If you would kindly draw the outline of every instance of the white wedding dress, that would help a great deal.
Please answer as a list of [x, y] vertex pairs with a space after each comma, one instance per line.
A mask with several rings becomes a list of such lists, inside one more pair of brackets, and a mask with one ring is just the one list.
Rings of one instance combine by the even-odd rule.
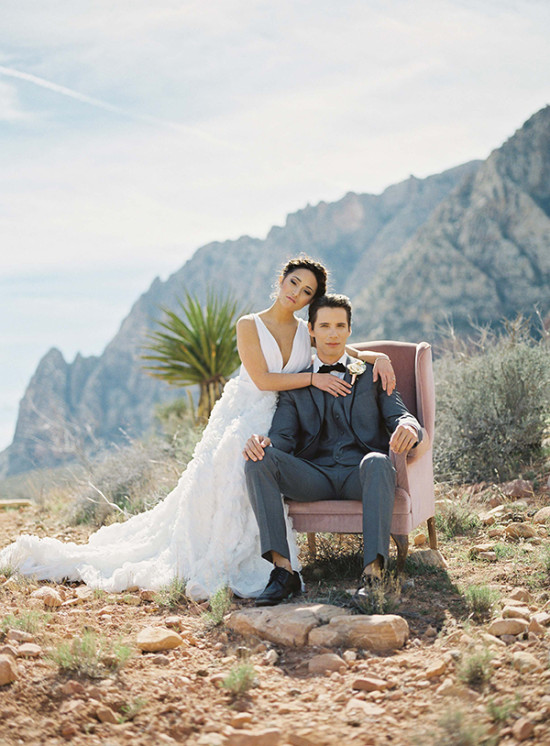
[[[187, 581], [187, 596], [197, 600], [207, 598], [219, 588], [227, 584], [239, 597], [257, 596], [266, 585], [272, 565], [261, 557], [258, 527], [246, 491], [242, 450], [247, 439], [254, 433], [267, 434], [277, 402], [277, 393], [258, 390], [242, 365], [239, 375], [227, 383], [222, 396], [215, 406], [201, 440], [197, 445], [192, 458], [174, 490], [159, 505], [124, 522], [103, 527], [90, 536], [88, 543], [83, 545], [24, 534], [0, 553], [0, 566], [8, 565], [19, 572], [40, 579], [82, 581], [90, 586], [110, 591], [121, 591], [133, 586], [156, 590], [178, 577]], [[258, 315], [254, 315], [262, 350], [270, 372], [296, 373], [307, 367], [311, 360], [310, 338], [305, 322], [299, 320], [290, 358], [284, 367], [280, 347]], [[290, 521], [287, 516], [288, 535], [292, 565], [298, 570], [297, 549]]]

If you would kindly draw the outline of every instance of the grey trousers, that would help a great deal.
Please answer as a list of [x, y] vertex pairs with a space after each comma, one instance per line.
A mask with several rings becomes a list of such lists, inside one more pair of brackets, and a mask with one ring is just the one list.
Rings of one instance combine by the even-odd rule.
[[391, 521], [394, 501], [396, 476], [394, 468], [388, 456], [372, 452], [364, 456], [357, 466], [345, 466], [339, 465], [321, 466], [292, 455], [273, 447], [267, 447], [263, 460], [246, 462], [245, 471], [248, 494], [259, 526], [262, 556], [270, 561], [272, 550], [287, 558], [289, 554], [282, 496], [301, 501], [344, 499], [363, 500], [363, 525], [364, 565], [370, 564], [380, 555], [383, 565], [388, 558]]

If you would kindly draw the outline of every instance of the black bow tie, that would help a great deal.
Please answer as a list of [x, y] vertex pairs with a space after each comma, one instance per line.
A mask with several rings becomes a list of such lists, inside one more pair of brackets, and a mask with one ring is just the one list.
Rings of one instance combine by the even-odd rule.
[[321, 365], [318, 372], [321, 373], [329, 373], [333, 371], [340, 372], [345, 372], [346, 370], [345, 366], [342, 363], [338, 362], [333, 365], [327, 365], [325, 364]]

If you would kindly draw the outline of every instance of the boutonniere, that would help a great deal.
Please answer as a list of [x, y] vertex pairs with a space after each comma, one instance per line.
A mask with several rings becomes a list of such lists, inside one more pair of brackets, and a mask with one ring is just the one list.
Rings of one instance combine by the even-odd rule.
[[353, 385], [358, 375], [361, 375], [366, 369], [366, 364], [361, 360], [355, 360], [355, 361], [347, 365], [347, 369], [352, 377], [351, 384]]

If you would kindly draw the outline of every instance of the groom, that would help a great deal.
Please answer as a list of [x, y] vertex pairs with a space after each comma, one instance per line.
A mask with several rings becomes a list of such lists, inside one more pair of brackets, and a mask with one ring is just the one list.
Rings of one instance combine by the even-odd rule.
[[362, 583], [366, 587], [379, 578], [388, 554], [395, 485], [395, 470], [388, 455], [388, 448], [397, 453], [405, 453], [417, 445], [421, 437], [421, 428], [417, 420], [409, 413], [397, 391], [389, 396], [382, 390], [380, 381], [372, 382], [372, 366], [348, 357], [344, 349], [351, 332], [351, 305], [346, 295], [324, 295], [311, 303], [309, 311], [309, 330], [315, 341], [317, 354], [309, 371], [313, 374], [329, 372], [352, 384], [351, 393], [336, 397], [313, 386], [281, 392], [269, 435], [251, 435], [244, 448], [246, 481], [249, 497], [259, 526], [262, 556], [275, 565], [268, 584], [256, 601], [257, 606], [273, 605], [301, 591], [299, 573], [292, 571], [287, 540], [282, 494], [291, 499], [305, 501], [333, 499], [363, 500], [364, 569]]

